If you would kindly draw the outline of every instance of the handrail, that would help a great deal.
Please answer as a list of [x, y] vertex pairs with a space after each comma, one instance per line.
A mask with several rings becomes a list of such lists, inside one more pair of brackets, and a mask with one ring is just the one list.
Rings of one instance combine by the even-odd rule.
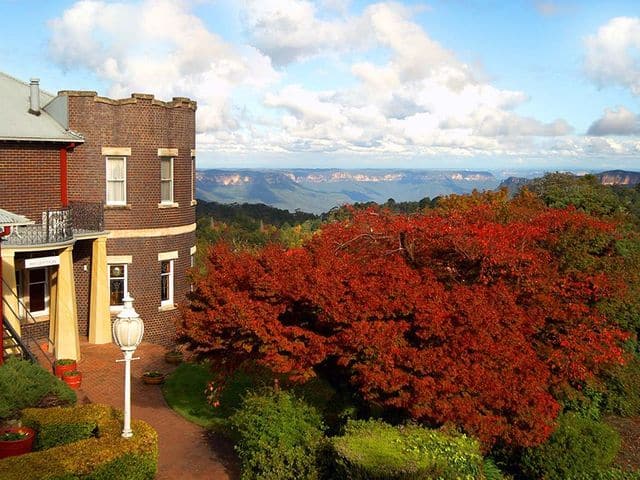
[[[8, 284], [4, 278], [1, 279], [4, 285], [3, 292], [9, 292], [17, 301], [19, 305], [25, 313], [27, 317], [31, 319], [31, 321], [22, 322], [21, 317], [5, 299], [3, 296], [2, 302], [7, 306], [15, 318], [20, 319], [21, 326], [34, 324], [38, 323], [17, 295]], [[53, 361], [49, 357], [48, 353], [42, 348], [33, 335], [27, 332], [26, 335], [36, 346], [51, 365], [53, 365]], [[54, 343], [53, 342], [48, 335], [43, 335], [50, 345]]]
[[25, 356], [33, 363], [38, 363], [34, 355], [23, 341], [20, 335], [16, 331], [8, 320], [3, 315], [2, 318], [4, 328], [9, 332], [12, 340], [16, 343], [16, 347], [9, 347], [12, 348], [18, 348], [22, 351], [23, 359]]

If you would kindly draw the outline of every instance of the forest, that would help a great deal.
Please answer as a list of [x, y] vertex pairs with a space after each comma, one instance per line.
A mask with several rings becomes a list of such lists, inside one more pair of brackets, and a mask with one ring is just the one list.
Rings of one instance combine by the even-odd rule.
[[[196, 356], [218, 366], [219, 394], [232, 373], [250, 363], [269, 370], [289, 386], [322, 379], [353, 407], [342, 423], [324, 419], [333, 426], [333, 451], [321, 463], [350, 464], [344, 478], [375, 478], [352, 474], [365, 468], [339, 451], [337, 439], [356, 431], [353, 422], [379, 420], [390, 426], [413, 425], [451, 435], [465, 435], [477, 442], [486, 465], [468, 478], [637, 478], [638, 458], [627, 465], [614, 462], [627, 431], [612, 428], [613, 419], [637, 419], [640, 414], [640, 188], [602, 186], [595, 177], [547, 174], [516, 193], [500, 190], [409, 202], [344, 206], [319, 216], [273, 209], [260, 205], [204, 204], [198, 208], [201, 261], [193, 272], [194, 288], [179, 328], [182, 340]], [[406, 477], [390, 475], [379, 478], [466, 478], [454, 473], [438, 476], [429, 470]], [[316, 468], [289, 478], [322, 478], [321, 464]], [[251, 449], [244, 460], [258, 453]]]

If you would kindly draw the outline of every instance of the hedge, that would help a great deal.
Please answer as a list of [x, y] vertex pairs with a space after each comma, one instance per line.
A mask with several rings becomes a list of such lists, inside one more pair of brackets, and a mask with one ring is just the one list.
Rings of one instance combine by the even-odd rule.
[[71, 418], [75, 415], [87, 422], [95, 421], [96, 426], [95, 435], [78, 441], [23, 455], [0, 460], [0, 478], [4, 480], [20, 480], [29, 479], [52, 480], [153, 480], [157, 467], [157, 434], [153, 428], [143, 421], [136, 420], [132, 421], [133, 437], [127, 439], [121, 438], [122, 420], [121, 413], [107, 405], [90, 405], [80, 407], [43, 409], [39, 412], [29, 410], [24, 413], [26, 418], [45, 427], [45, 442], [55, 443], [61, 428], [61, 420], [66, 417]]
[[[344, 435], [331, 439], [331, 447], [329, 468], [332, 473], [331, 478], [337, 480], [416, 480], [427, 479], [456, 480], [460, 479], [471, 480], [486, 478], [479, 442], [462, 434], [431, 430], [414, 425], [400, 426], [396, 427], [378, 420], [348, 421]], [[493, 472], [492, 478], [498, 478], [499, 472]]]
[[35, 450], [43, 450], [88, 438], [94, 435], [98, 428], [99, 423], [103, 424], [110, 416], [110, 411], [102, 405], [94, 404], [90, 404], [71, 408], [25, 409], [22, 413], [22, 423], [36, 430], [38, 433], [34, 447]]
[[571, 413], [560, 416], [559, 426], [547, 442], [537, 447], [526, 450], [521, 458], [521, 467], [528, 478], [551, 480], [586, 479], [605, 478], [613, 472], [607, 472], [620, 447], [621, 441], [619, 434], [609, 425]]
[[0, 419], [18, 417], [21, 410], [30, 407], [43, 406], [42, 403], [55, 404], [71, 405], [76, 403], [76, 394], [68, 385], [40, 366], [25, 360], [15, 359], [8, 359], [0, 368]]
[[323, 440], [323, 423], [317, 410], [288, 392], [266, 389], [260, 393], [249, 393], [244, 399], [242, 406], [230, 419], [238, 440], [235, 447], [242, 463], [242, 480], [315, 480], [319, 478], [317, 459], [319, 448]]

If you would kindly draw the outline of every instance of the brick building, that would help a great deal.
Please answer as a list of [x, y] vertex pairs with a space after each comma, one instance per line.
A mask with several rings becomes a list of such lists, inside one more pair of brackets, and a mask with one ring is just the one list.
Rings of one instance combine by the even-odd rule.
[[135, 299], [134, 306], [145, 322], [145, 341], [167, 344], [172, 338], [177, 309], [189, 288], [187, 272], [195, 252], [195, 102], [185, 98], [175, 98], [170, 102], [157, 101], [152, 95], [134, 94], [128, 99], [114, 100], [97, 96], [95, 92], [63, 91], [54, 96], [41, 91], [37, 82], [27, 84], [0, 73], [0, 102], [9, 107], [0, 113], [0, 209], [27, 217], [34, 224], [10, 227], [2, 243], [3, 311], [8, 323], [26, 339], [48, 339], [57, 358], [78, 358], [78, 338], [85, 337], [92, 343], [111, 342], [111, 322], [121, 307], [123, 295], [128, 291]]

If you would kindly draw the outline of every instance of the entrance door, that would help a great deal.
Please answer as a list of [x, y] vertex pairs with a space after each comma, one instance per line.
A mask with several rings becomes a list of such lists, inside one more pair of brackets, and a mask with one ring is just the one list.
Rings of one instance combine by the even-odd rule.
[[48, 313], [49, 307], [49, 296], [48, 273], [48, 269], [46, 268], [36, 268], [28, 270], [28, 288], [29, 302], [28, 307], [31, 314], [35, 316]]

